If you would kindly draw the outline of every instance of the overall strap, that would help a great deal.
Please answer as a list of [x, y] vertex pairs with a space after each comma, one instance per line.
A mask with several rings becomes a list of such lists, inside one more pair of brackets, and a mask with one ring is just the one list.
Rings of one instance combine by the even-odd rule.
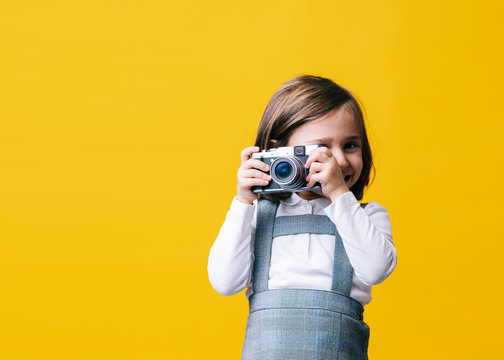
[[333, 273], [331, 290], [341, 294], [349, 296], [352, 286], [353, 270], [343, 245], [342, 240], [333, 222], [325, 215], [321, 215], [305, 214], [306, 215], [288, 216], [281, 216], [276, 218], [273, 231], [273, 238], [277, 236], [303, 234], [327, 234], [335, 236], [334, 262], [333, 269]]
[[255, 243], [254, 247], [255, 257], [253, 273], [253, 288], [254, 294], [268, 289], [269, 273], [271, 257], [271, 250], [276, 212], [279, 203], [264, 199], [258, 199], [257, 223], [255, 237]]
[[[271, 258], [271, 253], [273, 238], [279, 236], [302, 234], [326, 234], [335, 236], [335, 242], [333, 276], [331, 290], [344, 295], [349, 296], [351, 291], [353, 275], [353, 268], [350, 263], [341, 238], [333, 222], [326, 215], [317, 215], [309, 214], [290, 216], [284, 216], [276, 217], [276, 213], [279, 203], [263, 199], [258, 200], [257, 224], [255, 238], [255, 258], [253, 274], [253, 292], [257, 293], [268, 289], [269, 274]], [[360, 204], [363, 208], [368, 204]]]
[[[351, 265], [344, 247], [342, 239], [339, 233], [336, 230], [335, 238], [334, 265], [333, 272], [332, 285], [331, 290], [349, 296], [351, 291], [353, 279], [353, 268]], [[363, 209], [368, 205], [365, 203], [360, 205]]]
[[334, 261], [332, 283], [331, 290], [339, 293], [345, 295], [350, 296], [351, 286], [352, 288], [353, 272], [353, 268], [350, 263], [348, 257], [344, 248], [343, 242], [339, 233], [336, 232], [335, 239]]
[[276, 218], [273, 231], [273, 237], [288, 235], [304, 234], [308, 233], [336, 235], [337, 232], [334, 224], [327, 216], [323, 215], [303, 214], [305, 215], [289, 216], [280, 216]]

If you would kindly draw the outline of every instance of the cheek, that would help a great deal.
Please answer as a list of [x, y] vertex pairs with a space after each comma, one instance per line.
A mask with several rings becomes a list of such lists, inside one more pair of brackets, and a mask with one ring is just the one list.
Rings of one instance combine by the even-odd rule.
[[360, 154], [356, 155], [356, 156], [352, 158], [351, 162], [356, 174], [360, 175], [361, 171], [362, 171], [363, 165], [362, 155]]

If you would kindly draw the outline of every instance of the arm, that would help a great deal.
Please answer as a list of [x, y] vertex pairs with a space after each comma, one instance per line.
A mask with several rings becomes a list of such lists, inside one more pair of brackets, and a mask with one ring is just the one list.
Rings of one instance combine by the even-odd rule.
[[335, 200], [324, 210], [326, 214], [335, 224], [341, 237], [350, 262], [359, 280], [367, 285], [375, 285], [384, 281], [393, 271], [397, 263], [397, 254], [392, 238], [391, 226], [387, 210], [377, 203], [369, 203], [363, 210], [352, 192], [346, 192]]
[[255, 216], [257, 200], [257, 195], [251, 191], [252, 186], [265, 186], [272, 179], [264, 172], [269, 170], [269, 166], [261, 161], [250, 158], [252, 153], [259, 151], [259, 147], [253, 146], [244, 149], [241, 153], [241, 164], [237, 176], [237, 194], [226, 216], [226, 220], [221, 228], [217, 239], [211, 249], [208, 264], [208, 271], [210, 282], [216, 291], [224, 295], [232, 295], [239, 292], [249, 285], [251, 278], [254, 259], [253, 241], [255, 232]]
[[250, 283], [254, 258], [253, 247], [253, 241], [255, 230], [255, 222], [256, 201], [251, 205], [244, 204], [235, 198], [232, 203], [218, 236], [210, 251], [208, 266], [208, 271], [209, 279], [214, 289], [222, 295], [233, 295], [245, 289]]

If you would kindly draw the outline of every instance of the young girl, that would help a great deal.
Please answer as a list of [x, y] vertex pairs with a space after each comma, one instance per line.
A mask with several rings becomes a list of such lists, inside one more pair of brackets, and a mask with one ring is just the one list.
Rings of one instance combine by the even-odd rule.
[[[369, 328], [363, 321], [363, 307], [371, 301], [371, 287], [385, 280], [394, 270], [397, 260], [388, 213], [382, 206], [374, 202], [360, 204], [365, 186], [369, 184], [370, 171], [373, 165], [361, 109], [350, 92], [328, 79], [314, 76], [301, 76], [286, 83], [275, 93], [267, 106], [260, 123], [255, 146], [243, 149], [237, 177], [237, 193], [210, 253], [208, 267], [209, 279], [215, 290], [224, 295], [233, 295], [247, 288], [250, 310], [241, 359], [367, 359]], [[310, 170], [306, 179], [308, 188], [320, 183], [322, 190], [263, 195], [259, 197], [250, 189], [255, 186], [265, 186], [271, 181], [267, 164], [250, 156], [257, 151], [278, 147], [311, 144], [325, 145], [310, 152], [305, 167]]]

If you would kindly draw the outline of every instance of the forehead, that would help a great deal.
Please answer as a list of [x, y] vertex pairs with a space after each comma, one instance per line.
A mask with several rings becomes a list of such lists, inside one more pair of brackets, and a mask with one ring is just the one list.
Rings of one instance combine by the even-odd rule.
[[317, 119], [302, 125], [293, 131], [289, 139], [289, 143], [294, 143], [299, 144], [313, 140], [324, 139], [329, 139], [333, 141], [341, 141], [349, 137], [361, 136], [360, 125], [353, 112], [345, 107], [341, 107]]

